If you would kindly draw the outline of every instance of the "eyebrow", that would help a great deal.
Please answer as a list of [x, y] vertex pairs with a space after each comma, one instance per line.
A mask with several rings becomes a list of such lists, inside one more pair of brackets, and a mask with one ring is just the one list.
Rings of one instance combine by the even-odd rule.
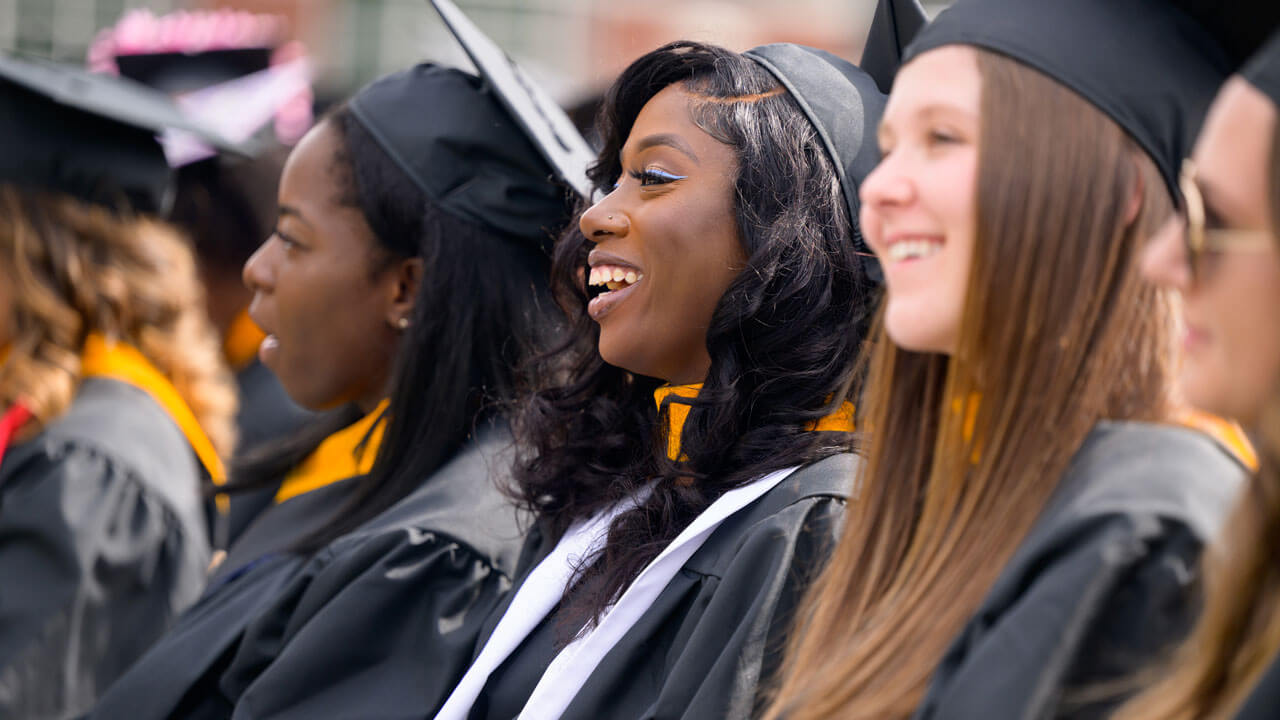
[[[665, 146], [670, 147], [687, 156], [696, 164], [701, 163], [689, 145], [680, 136], [670, 133], [660, 133], [647, 136], [637, 141], [633, 152], [638, 153], [656, 146]], [[621, 152], [619, 158], [621, 162]]]
[[[913, 116], [920, 117], [929, 120], [939, 116], [951, 117], [956, 116], [968, 120], [977, 118], [977, 114], [953, 104], [945, 102], [932, 102], [914, 111]], [[892, 135], [892, 129], [888, 126], [887, 119], [882, 119], [877, 128], [877, 139], [883, 141], [886, 135]]]
[[288, 216], [295, 218], [300, 222], [310, 227], [310, 224], [300, 211], [294, 207], [286, 205], [281, 205], [278, 209], [278, 216], [281, 218]]

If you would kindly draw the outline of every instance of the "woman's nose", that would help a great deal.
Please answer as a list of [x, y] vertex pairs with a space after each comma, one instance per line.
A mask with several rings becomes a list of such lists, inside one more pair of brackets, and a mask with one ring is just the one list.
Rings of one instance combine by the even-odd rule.
[[627, 234], [629, 227], [629, 219], [626, 214], [616, 207], [618, 203], [611, 201], [612, 193], [603, 198], [585, 211], [579, 221], [580, 230], [586, 238], [593, 239], [611, 236], [616, 237], [621, 237]]
[[246, 262], [242, 270], [242, 280], [247, 288], [255, 292], [272, 289], [274, 282], [274, 265], [273, 254], [278, 243], [277, 239], [273, 235], [258, 248]]

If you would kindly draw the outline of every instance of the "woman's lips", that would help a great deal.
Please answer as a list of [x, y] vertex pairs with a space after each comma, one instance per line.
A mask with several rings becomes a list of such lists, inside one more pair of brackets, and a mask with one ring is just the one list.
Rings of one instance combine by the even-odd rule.
[[597, 323], [612, 312], [615, 307], [633, 293], [636, 287], [643, 284], [645, 277], [645, 271], [621, 256], [596, 248], [588, 254], [587, 286], [591, 288], [600, 288], [605, 290], [590, 300], [587, 307], [588, 313]]
[[270, 368], [272, 360], [279, 351], [279, 342], [277, 337], [272, 334], [268, 334], [260, 344], [258, 351], [259, 360]]
[[885, 247], [882, 259], [889, 264], [918, 261], [932, 257], [942, 251], [944, 244], [944, 238], [939, 235], [915, 234], [897, 234], [890, 237]]
[[643, 283], [643, 276], [636, 281], [622, 288], [605, 292], [592, 298], [588, 304], [587, 310], [592, 319], [599, 322], [610, 313], [617, 305], [623, 301]]
[[1208, 332], [1190, 324], [1186, 324], [1183, 338], [1183, 346], [1184, 350], [1192, 350], [1200, 346], [1206, 345], [1209, 341], [1211, 336]]

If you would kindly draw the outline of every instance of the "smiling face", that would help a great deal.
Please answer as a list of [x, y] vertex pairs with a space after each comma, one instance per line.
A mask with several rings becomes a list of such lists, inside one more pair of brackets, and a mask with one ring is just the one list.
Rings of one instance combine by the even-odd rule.
[[958, 341], [975, 241], [975, 198], [977, 174], [981, 79], [975, 50], [965, 46], [947, 46], [924, 53], [899, 70], [879, 131], [883, 160], [861, 185], [860, 224], [865, 237], [884, 268], [887, 291], [885, 327], [890, 338], [906, 350], [953, 354]]
[[325, 409], [354, 402], [368, 411], [384, 396], [397, 341], [396, 321], [407, 312], [398, 304], [403, 293], [397, 271], [402, 262], [387, 262], [373, 233], [359, 209], [338, 202], [347, 192], [334, 165], [342, 148], [340, 135], [327, 123], [316, 127], [291, 151], [279, 188], [279, 217], [275, 231], [245, 264], [244, 282], [255, 294], [248, 314], [268, 335], [258, 354], [297, 403], [312, 409]]
[[[1274, 310], [1280, 306], [1280, 256], [1273, 241], [1250, 247], [1209, 252], [1200, 260], [1193, 278], [1185, 247], [1183, 222], [1174, 221], [1161, 228], [1144, 252], [1143, 271], [1155, 282], [1181, 291], [1185, 325], [1181, 382], [1187, 400], [1200, 408], [1252, 424], [1280, 381], [1280, 326], [1274, 322]], [[1233, 78], [1224, 88], [1211, 109], [1193, 154], [1198, 186], [1204, 201], [1206, 232], [1227, 229], [1275, 233], [1268, 201], [1271, 147], [1277, 115], [1276, 107], [1260, 92], [1240, 78]]]
[[733, 188], [738, 166], [733, 148], [716, 140], [694, 123], [688, 107], [692, 97], [680, 86], [672, 85], [657, 93], [640, 111], [621, 152], [622, 175], [615, 190], [586, 211], [580, 221], [581, 232], [595, 245], [589, 256], [591, 285], [606, 291], [592, 299], [587, 310], [600, 326], [599, 352], [606, 362], [633, 372], [679, 384], [702, 382], [710, 365], [705, 336], [717, 303], [747, 262], [736, 228]]

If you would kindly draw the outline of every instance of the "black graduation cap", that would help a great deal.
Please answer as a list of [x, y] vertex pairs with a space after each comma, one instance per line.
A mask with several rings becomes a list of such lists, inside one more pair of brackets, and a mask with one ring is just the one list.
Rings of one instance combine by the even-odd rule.
[[239, 148], [187, 119], [165, 95], [127, 79], [90, 73], [78, 67], [43, 60], [0, 55], [0, 182], [69, 194], [85, 201], [115, 209], [154, 213], [164, 211], [168, 198], [170, 170], [155, 134], [165, 130], [178, 130], [198, 136], [202, 141], [233, 152]]
[[569, 195], [556, 179], [587, 196], [586, 169], [595, 156], [564, 113], [502, 51], [447, 0], [432, 1], [484, 77], [429, 63], [387, 76], [362, 89], [348, 104], [352, 112], [407, 175], [443, 210], [501, 233], [534, 242], [545, 250], [568, 217]]
[[926, 51], [951, 44], [972, 45], [1006, 55], [1055, 79], [1113, 118], [1153, 158], [1174, 197], [1178, 196], [1177, 175], [1218, 87], [1265, 33], [1276, 11], [1259, 6], [1280, 4], [1196, 0], [958, 0], [924, 28], [907, 50], [906, 62]]
[[552, 180], [554, 171], [522, 128], [513, 119], [482, 79], [457, 69], [426, 63], [379, 79], [358, 92], [349, 102], [351, 112], [403, 171], [444, 211], [513, 237], [532, 240], [546, 248], [552, 231], [560, 229], [568, 215], [567, 192]]
[[177, 52], [126, 54], [116, 56], [115, 61], [121, 75], [147, 85], [170, 95], [175, 95], [225, 82], [268, 69], [273, 49], [265, 47], [209, 50], [193, 53]]
[[486, 35], [450, 0], [430, 0], [446, 25], [459, 42], [499, 100], [529, 136], [560, 178], [584, 197], [590, 197], [593, 185], [587, 177], [587, 168], [595, 159], [595, 153], [565, 112], [501, 48]]
[[[858, 187], [879, 162], [877, 131], [887, 99], [878, 87], [876, 79], [853, 64], [826, 51], [789, 43], [775, 43], [748, 50], [745, 54], [768, 70], [789, 92], [820, 136], [837, 173], [854, 228], [854, 242], [861, 251], [869, 253], [857, 224], [859, 212]], [[872, 258], [867, 257], [868, 274], [877, 280], [881, 277], [879, 267]]]
[[894, 75], [902, 62], [904, 51], [928, 20], [919, 0], [878, 0], [859, 65], [866, 72], [873, 77], [882, 92], [889, 93]]
[[1242, 71], [1242, 75], [1253, 85], [1270, 98], [1276, 105], [1280, 106], [1280, 31], [1277, 31], [1258, 53], [1251, 59]]

